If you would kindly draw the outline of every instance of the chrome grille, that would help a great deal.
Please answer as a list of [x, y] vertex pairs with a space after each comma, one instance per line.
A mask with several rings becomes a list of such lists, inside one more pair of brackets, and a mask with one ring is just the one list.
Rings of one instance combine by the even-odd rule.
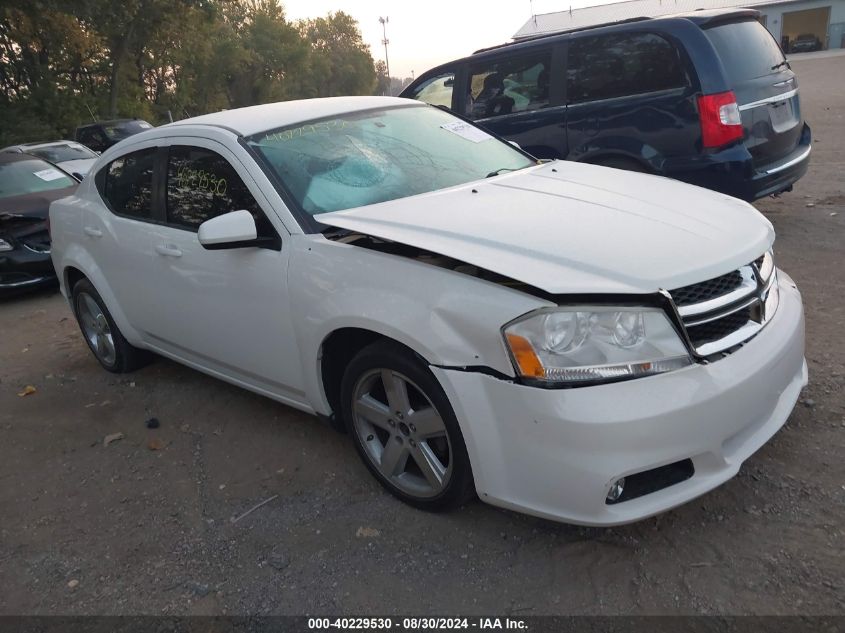
[[739, 287], [742, 283], [742, 276], [738, 270], [707, 281], [683, 287], [672, 291], [672, 295], [675, 302], [678, 307], [687, 306], [719, 297], [732, 291]]
[[696, 347], [722, 339], [745, 325], [752, 319], [750, 306], [711, 321], [705, 322], [699, 325], [687, 326], [687, 331], [691, 340]]
[[[774, 313], [777, 307], [778, 295], [775, 271], [770, 251], [748, 265], [715, 278], [673, 290], [669, 292], [685, 327], [688, 338], [696, 352], [702, 356], [725, 352], [754, 336]], [[761, 271], [768, 273], [764, 278]]]

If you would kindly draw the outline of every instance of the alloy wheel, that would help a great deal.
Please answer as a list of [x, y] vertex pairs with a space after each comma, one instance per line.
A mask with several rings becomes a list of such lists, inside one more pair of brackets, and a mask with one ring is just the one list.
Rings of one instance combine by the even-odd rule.
[[382, 368], [368, 371], [358, 379], [353, 390], [352, 415], [353, 427], [368, 459], [383, 476], [404, 493], [419, 498], [430, 498], [438, 495], [447, 487], [453, 471], [452, 448], [444, 421], [429, 397], [412, 381], [404, 375], [394, 370]]
[[116, 360], [116, 352], [114, 338], [105, 312], [91, 295], [85, 292], [80, 292], [77, 297], [77, 312], [82, 330], [92, 350], [101, 362], [107, 365], [113, 365]]

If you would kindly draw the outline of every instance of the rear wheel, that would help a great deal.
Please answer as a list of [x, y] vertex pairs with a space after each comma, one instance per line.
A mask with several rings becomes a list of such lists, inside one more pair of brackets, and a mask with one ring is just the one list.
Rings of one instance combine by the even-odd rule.
[[103, 300], [92, 284], [85, 278], [75, 284], [72, 290], [72, 303], [75, 315], [86, 342], [97, 360], [107, 370], [114, 373], [123, 373], [132, 371], [146, 363], [149, 354], [128, 343], [121, 333], [107, 309]]
[[642, 173], [651, 173], [643, 164], [633, 159], [622, 157], [605, 157], [607, 158], [597, 159], [594, 164], [607, 167]]
[[474, 493], [472, 475], [466, 448], [453, 411], [443, 390], [424, 364], [401, 346], [381, 342], [365, 348], [350, 363], [345, 372], [341, 390], [343, 415], [358, 452], [369, 469], [386, 489], [407, 503], [426, 510], [437, 510], [453, 508], [467, 501]]

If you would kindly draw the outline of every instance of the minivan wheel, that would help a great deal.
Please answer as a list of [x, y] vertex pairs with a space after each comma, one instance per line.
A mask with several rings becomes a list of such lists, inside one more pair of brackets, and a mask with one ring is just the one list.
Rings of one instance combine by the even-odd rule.
[[641, 163], [633, 159], [622, 157], [607, 157], [602, 159], [596, 159], [595, 164], [602, 166], [618, 169], [641, 173], [650, 173], [648, 169]]
[[342, 411], [347, 427], [359, 454], [368, 468], [387, 490], [407, 503], [426, 510], [443, 510], [458, 507], [474, 495], [474, 487], [468, 455], [455, 415], [442, 388], [426, 366], [404, 348], [393, 343], [378, 342], [359, 352], [346, 369], [341, 386]]
[[85, 278], [75, 284], [72, 290], [72, 304], [75, 315], [85, 340], [98, 362], [107, 370], [114, 373], [124, 373], [132, 371], [143, 365], [147, 359], [147, 353], [129, 344], [120, 332], [101, 297], [92, 284]]

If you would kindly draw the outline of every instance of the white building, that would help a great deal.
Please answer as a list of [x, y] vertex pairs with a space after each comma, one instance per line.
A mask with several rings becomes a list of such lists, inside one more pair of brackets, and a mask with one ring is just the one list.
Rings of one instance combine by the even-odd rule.
[[786, 52], [792, 52], [795, 41], [801, 34], [805, 47], [808, 34], [816, 38], [816, 48], [845, 48], [845, 0], [629, 0], [621, 2], [533, 16], [514, 36], [516, 40], [538, 35], [581, 28], [639, 17], [654, 17], [703, 9], [726, 8], [752, 8], [762, 12], [761, 20]]

